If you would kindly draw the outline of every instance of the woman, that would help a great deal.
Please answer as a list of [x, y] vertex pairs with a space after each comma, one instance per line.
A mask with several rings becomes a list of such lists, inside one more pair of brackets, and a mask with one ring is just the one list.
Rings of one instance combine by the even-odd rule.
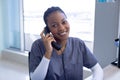
[[[33, 44], [31, 49], [30, 58], [30, 62], [29, 66], [31, 79], [34, 80], [83, 80], [83, 66], [88, 68], [92, 70], [93, 74], [93, 79], [91, 80], [102, 80], [103, 78], [103, 71], [101, 67], [94, 56], [86, 46], [82, 40], [78, 38], [70, 37], [69, 38], [70, 26], [68, 20], [67, 22], [67, 17], [64, 12], [63, 10], [58, 7], [51, 7], [47, 9], [44, 14], [44, 21], [46, 25], [46, 26], [50, 31], [51, 33], [44, 34], [45, 31], [43, 30], [40, 35], [41, 37], [41, 39], [36, 40]], [[60, 50], [55, 50], [57, 49], [53, 48], [51, 44], [54, 41], [59, 45], [61, 46]]]

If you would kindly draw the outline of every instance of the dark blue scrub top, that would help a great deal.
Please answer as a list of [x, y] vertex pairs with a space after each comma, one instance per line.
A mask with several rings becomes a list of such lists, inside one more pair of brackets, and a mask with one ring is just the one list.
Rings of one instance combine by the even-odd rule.
[[[89, 68], [93, 67], [97, 62], [96, 58], [95, 57], [86, 46], [84, 42], [81, 39], [77, 38], [69, 37], [67, 41], [67, 44], [65, 49], [63, 53], [64, 54], [58, 55], [55, 50], [53, 50], [52, 57], [51, 57], [48, 70], [45, 80], [83, 80], [83, 66]], [[33, 44], [31, 49], [30, 60], [29, 69], [30, 67], [30, 72], [33, 72], [35, 69], [39, 64], [43, 56], [44, 56], [45, 50], [43, 43], [41, 39], [36, 40]]]

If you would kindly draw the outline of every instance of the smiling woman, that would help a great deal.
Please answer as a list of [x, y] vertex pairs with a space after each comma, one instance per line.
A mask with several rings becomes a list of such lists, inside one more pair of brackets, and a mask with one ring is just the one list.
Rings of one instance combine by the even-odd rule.
[[[32, 80], [83, 80], [83, 67], [89, 68], [92, 71], [93, 75], [92, 80], [103, 80], [103, 73], [102, 69], [94, 55], [91, 52], [82, 40], [76, 37], [69, 37], [70, 25], [68, 20], [67, 22], [67, 17], [63, 10], [59, 7], [55, 6], [50, 6], [44, 13], [44, 14], [43, 18], [46, 26], [52, 34], [48, 33], [45, 36], [44, 33], [44, 27], [40, 34], [41, 38], [34, 41], [31, 48], [29, 56], [29, 68], [30, 76]], [[61, 47], [59, 50], [53, 47], [52, 44], [53, 41], [57, 42], [55, 43], [57, 44], [61, 46]]]
[[[70, 36], [74, 36], [82, 39], [85, 41], [88, 41], [85, 43], [90, 44], [90, 46], [88, 45], [92, 52], [92, 46], [94, 38], [93, 36], [94, 32], [94, 14], [95, 4], [95, 0], [80, 0], [78, 4], [78, 1], [76, 0], [70, 0], [72, 1], [67, 0], [63, 1], [65, 0], [50, 0], [52, 1], [46, 0], [43, 1], [39, 0], [23, 0], [24, 10], [24, 26], [25, 42], [25, 50], [30, 50], [31, 45], [33, 42], [35, 40], [39, 38], [39, 34], [42, 30], [45, 25], [42, 18], [43, 16], [42, 12], [43, 13], [45, 9], [51, 6], [58, 6], [62, 8], [66, 13], [66, 14], [68, 17], [67, 19], [70, 23], [71, 27]], [[70, 6], [74, 4], [73, 3], [77, 5], [72, 6]], [[63, 3], [64, 1], [64, 5]]]

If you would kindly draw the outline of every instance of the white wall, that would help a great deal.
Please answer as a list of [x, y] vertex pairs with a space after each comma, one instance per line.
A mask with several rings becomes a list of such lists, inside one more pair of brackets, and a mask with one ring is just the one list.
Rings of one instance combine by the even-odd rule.
[[116, 2], [114, 3], [98, 3], [98, 2], [96, 3], [95, 16], [95, 25], [94, 40], [94, 49], [93, 51], [99, 62], [102, 66], [103, 67], [107, 66], [108, 65], [113, 61], [116, 59], [117, 49], [117, 48], [114, 44], [114, 39], [118, 37], [118, 31], [119, 15], [119, 10], [118, 1], [120, 0], [116, 0]]

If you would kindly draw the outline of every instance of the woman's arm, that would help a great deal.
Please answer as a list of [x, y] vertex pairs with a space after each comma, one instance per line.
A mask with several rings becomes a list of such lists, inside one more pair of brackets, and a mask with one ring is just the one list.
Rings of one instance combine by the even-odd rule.
[[40, 63], [33, 73], [30, 73], [31, 80], [44, 80], [46, 76], [49, 64], [50, 60], [43, 56], [43, 57]]
[[99, 64], [98, 62], [96, 65], [91, 68], [91, 69], [93, 73], [93, 79], [91, 80], [103, 80], [103, 70]]

